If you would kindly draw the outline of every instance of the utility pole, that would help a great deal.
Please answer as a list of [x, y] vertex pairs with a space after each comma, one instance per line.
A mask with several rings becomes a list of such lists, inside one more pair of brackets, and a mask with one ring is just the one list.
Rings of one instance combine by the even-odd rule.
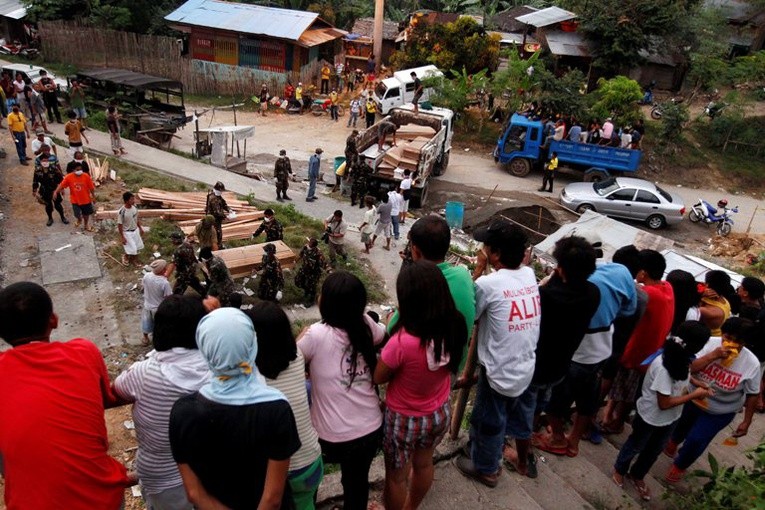
[[376, 68], [379, 69], [381, 64], [382, 56], [383, 34], [384, 10], [384, 0], [375, 0], [375, 13], [374, 20], [373, 43], [373, 52], [375, 60]]

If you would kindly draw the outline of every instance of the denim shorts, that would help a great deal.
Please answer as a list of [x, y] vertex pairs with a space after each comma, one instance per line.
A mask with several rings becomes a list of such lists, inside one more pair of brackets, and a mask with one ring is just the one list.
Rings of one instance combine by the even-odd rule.
[[141, 316], [142, 332], [145, 334], [149, 334], [153, 333], [154, 325], [154, 316], [156, 312], [156, 309], [154, 310], [143, 308]]
[[576, 402], [578, 414], [582, 416], [595, 416], [600, 406], [600, 372], [603, 362], [592, 364], [582, 364], [572, 361], [568, 371], [562, 382], [555, 387], [548, 405], [548, 412], [556, 416], [564, 416], [569, 412], [572, 403]]
[[78, 119], [84, 119], [88, 117], [86, 110], [84, 107], [80, 108], [73, 107], [72, 109], [76, 114]]
[[533, 432], [533, 425], [535, 415], [542, 412], [546, 408], [551, 396], [553, 389], [559, 382], [539, 384], [532, 382], [526, 390], [516, 399], [516, 403], [512, 412], [508, 414], [506, 429], [506, 436], [510, 436], [517, 439], [530, 439]]

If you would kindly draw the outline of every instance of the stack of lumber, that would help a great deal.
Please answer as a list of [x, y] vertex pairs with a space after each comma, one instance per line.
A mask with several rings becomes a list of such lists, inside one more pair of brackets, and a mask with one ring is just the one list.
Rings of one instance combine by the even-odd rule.
[[430, 139], [418, 136], [408, 142], [402, 143], [388, 150], [384, 155], [382, 161], [377, 168], [377, 173], [382, 176], [393, 179], [396, 168], [413, 171], [417, 170], [422, 148], [427, 144]]
[[110, 165], [108, 159], [104, 159], [103, 164], [99, 158], [91, 158], [86, 153], [85, 160], [90, 170], [90, 175], [96, 187], [98, 187], [109, 178], [109, 167]]
[[[140, 218], [161, 218], [167, 220], [179, 222], [179, 227], [188, 235], [194, 232], [194, 228], [205, 214], [207, 192], [172, 192], [149, 188], [143, 188], [137, 193], [137, 198], [142, 205], [140, 212]], [[224, 241], [249, 238], [260, 225], [264, 213], [245, 201], [237, 199], [234, 193], [224, 191], [223, 195], [230, 209], [236, 213], [235, 217], [224, 220], [222, 231]], [[118, 210], [98, 210], [98, 216], [103, 219], [108, 218], [117, 219]]]
[[[263, 248], [268, 242], [242, 247], [226, 249], [213, 252], [213, 254], [219, 256], [225, 263], [234, 278], [246, 277], [250, 275], [261, 268], [262, 257], [264, 252]], [[296, 257], [293, 251], [282, 241], [277, 241], [273, 243], [276, 247], [276, 257], [280, 262], [283, 269], [295, 267]]]
[[430, 139], [435, 136], [436, 132], [432, 127], [413, 124], [402, 124], [396, 131], [396, 135], [397, 139], [413, 140], [419, 137], [423, 137], [426, 139]]

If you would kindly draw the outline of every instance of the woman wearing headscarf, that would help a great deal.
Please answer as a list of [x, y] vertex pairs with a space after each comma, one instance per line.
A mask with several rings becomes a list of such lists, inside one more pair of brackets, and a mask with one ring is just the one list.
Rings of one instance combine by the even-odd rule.
[[218, 235], [216, 229], [214, 216], [206, 214], [196, 226], [194, 232], [196, 238], [199, 244], [200, 249], [207, 247], [216, 252], [219, 248], [217, 240]]
[[276, 303], [266, 301], [257, 303], [251, 310], [245, 312], [253, 322], [258, 340], [258, 355], [256, 361], [259, 370], [266, 378], [266, 384], [284, 393], [294, 413], [302, 447], [291, 457], [288, 478], [296, 510], [315, 510], [314, 499], [323, 476], [323, 462], [317, 433], [311, 422], [305, 376], [305, 359], [296, 346], [289, 319], [283, 309]]
[[189, 500], [198, 508], [265, 509], [293, 509], [294, 505], [286, 483], [290, 459], [301, 446], [293, 413], [283, 393], [266, 385], [256, 366], [257, 341], [252, 321], [242, 311], [232, 308], [219, 308], [204, 317], [197, 328], [196, 337], [198, 346], [212, 373], [212, 379], [197, 392], [179, 399], [173, 407], [170, 418], [169, 431], [173, 456], [178, 465]]
[[199, 390], [209, 379], [210, 375], [207, 364], [197, 348], [195, 337], [197, 325], [206, 312], [201, 300], [190, 296], [171, 295], [164, 299], [154, 313], [153, 351], [148, 354], [147, 359], [136, 363], [117, 377], [113, 384], [114, 392], [123, 400], [134, 403], [132, 412], [138, 441], [136, 468], [143, 496], [149, 509], [156, 510], [193, 510], [192, 504], [188, 501], [181, 477], [171, 452], [168, 434], [168, 425], [171, 408], [177, 399]]

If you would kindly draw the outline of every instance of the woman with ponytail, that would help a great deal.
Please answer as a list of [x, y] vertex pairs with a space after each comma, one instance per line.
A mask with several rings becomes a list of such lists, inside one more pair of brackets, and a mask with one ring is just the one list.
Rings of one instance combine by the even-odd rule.
[[665, 342], [662, 354], [656, 357], [651, 363], [642, 385], [642, 394], [637, 402], [637, 412], [632, 424], [632, 433], [622, 447], [615, 462], [613, 480], [619, 487], [623, 487], [625, 475], [629, 477], [643, 500], [650, 500], [651, 494], [643, 479], [653, 465], [668, 441], [685, 403], [695, 399], [702, 399], [714, 393], [706, 385], [700, 386], [691, 392], [687, 391], [691, 362], [696, 354], [706, 343], [711, 335], [708, 327], [697, 321], [685, 321], [677, 327], [676, 336], [670, 336]]
[[383, 418], [379, 399], [373, 381], [373, 374], [377, 363], [376, 346], [382, 343], [385, 337], [384, 327], [365, 314], [367, 295], [362, 282], [350, 273], [340, 271], [330, 274], [323, 283], [319, 300], [319, 307], [322, 319], [305, 330], [297, 344], [308, 365], [312, 387], [311, 419], [318, 434], [325, 463], [339, 463], [341, 468], [345, 510], [366, 510], [369, 491], [368, 475], [371, 463], [379, 448]]

